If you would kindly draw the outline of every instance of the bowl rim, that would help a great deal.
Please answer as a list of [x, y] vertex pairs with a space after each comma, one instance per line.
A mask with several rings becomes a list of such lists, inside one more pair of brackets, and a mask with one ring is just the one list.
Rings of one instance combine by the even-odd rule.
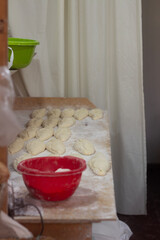
[[39, 45], [40, 43], [39, 41], [31, 39], [17, 38], [12, 37], [8, 37], [8, 45], [11, 46], [32, 46]]
[[[73, 175], [81, 173], [85, 170], [87, 166], [86, 165], [86, 161], [84, 159], [77, 157], [66, 155], [68, 156], [49, 156], [39, 157], [29, 158], [22, 161], [18, 164], [17, 168], [19, 172], [23, 175], [29, 175], [37, 177], [39, 176], [46, 177], [55, 177], [66, 176]], [[56, 160], [66, 158], [66, 157], [72, 160], [72, 159], [79, 160], [77, 161], [81, 162], [81, 167], [80, 167], [77, 169], [69, 171], [63, 172], [45, 172], [35, 169], [29, 168], [25, 166], [24, 165], [26, 161], [32, 161], [37, 159], [41, 159], [48, 158]]]

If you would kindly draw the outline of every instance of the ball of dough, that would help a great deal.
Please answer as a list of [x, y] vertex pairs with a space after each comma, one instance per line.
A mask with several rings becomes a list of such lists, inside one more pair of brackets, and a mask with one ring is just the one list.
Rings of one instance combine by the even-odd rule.
[[18, 171], [17, 168], [18, 164], [22, 161], [28, 159], [32, 157], [32, 155], [28, 153], [26, 153], [16, 158], [13, 162], [13, 166], [16, 171]]
[[52, 137], [53, 136], [54, 132], [53, 128], [47, 127], [43, 128], [41, 128], [37, 130], [36, 134], [36, 138], [42, 141], [46, 140]]
[[33, 155], [37, 155], [45, 150], [45, 143], [41, 141], [38, 139], [34, 139], [29, 142], [28, 143], [26, 147], [28, 153], [32, 154]]
[[52, 153], [58, 155], [56, 154], [61, 155], [62, 155], [66, 150], [64, 143], [62, 142], [58, 139], [54, 139], [46, 143], [46, 149]]
[[64, 118], [59, 120], [58, 125], [60, 127], [70, 127], [74, 125], [76, 121], [73, 117], [66, 117]]
[[103, 111], [100, 109], [96, 108], [89, 111], [89, 116], [94, 120], [100, 119], [103, 118]]
[[59, 127], [56, 131], [54, 135], [55, 137], [63, 142], [68, 140], [70, 138], [71, 134], [71, 130], [68, 128]]
[[64, 109], [61, 113], [61, 116], [62, 118], [67, 117], [72, 117], [74, 114], [74, 109], [70, 108], [68, 108]]
[[30, 126], [28, 127], [21, 132], [20, 132], [18, 136], [24, 140], [25, 141], [26, 141], [35, 137], [37, 129], [37, 127], [34, 127]]
[[32, 112], [31, 115], [32, 118], [42, 118], [44, 115], [45, 117], [45, 115], [47, 111], [45, 108], [40, 108], [42, 109], [37, 109]]
[[8, 150], [11, 154], [13, 154], [21, 150], [24, 146], [24, 140], [21, 138], [17, 137], [14, 142], [13, 142], [9, 145]]
[[29, 120], [27, 124], [27, 126], [35, 127], [39, 128], [37, 127], [40, 127], [43, 121], [43, 119], [41, 118], [33, 118]]
[[111, 166], [111, 161], [105, 157], [102, 153], [98, 153], [88, 161], [88, 164], [92, 171], [97, 175], [102, 176], [106, 175], [106, 174], [109, 170]]
[[43, 121], [42, 126], [45, 127], [52, 127], [52, 128], [57, 126], [59, 119], [60, 118], [55, 118], [54, 116], [50, 115], [48, 118]]
[[52, 108], [54, 109], [49, 109], [48, 112], [49, 117], [51, 115], [56, 118], [60, 117], [61, 113], [61, 110], [57, 108], [56, 109]]
[[87, 117], [88, 115], [88, 110], [85, 108], [81, 108], [76, 110], [75, 111], [74, 116], [77, 120], [81, 120]]
[[71, 171], [71, 169], [65, 168], [59, 168], [54, 172], [57, 173], [63, 172], [67, 172]]
[[80, 153], [84, 155], [91, 155], [95, 153], [95, 149], [93, 143], [86, 139], [79, 139], [75, 142], [74, 147], [74, 149]]

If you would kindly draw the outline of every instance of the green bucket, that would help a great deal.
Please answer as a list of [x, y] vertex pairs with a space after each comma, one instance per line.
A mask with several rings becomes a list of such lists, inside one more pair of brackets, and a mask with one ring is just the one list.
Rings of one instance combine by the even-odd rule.
[[23, 68], [24, 68], [29, 65], [32, 60], [33, 56], [34, 56], [35, 52], [36, 45], [39, 45], [39, 42], [35, 40], [28, 39], [14, 38], [8, 38], [8, 62], [10, 62], [12, 57], [13, 57], [13, 62], [11, 67], [9, 68], [12, 70]]

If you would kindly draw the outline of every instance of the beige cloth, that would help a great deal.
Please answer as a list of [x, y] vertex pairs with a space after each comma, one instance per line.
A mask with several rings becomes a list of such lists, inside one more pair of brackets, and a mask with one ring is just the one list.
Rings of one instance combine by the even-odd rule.
[[30, 232], [24, 227], [17, 222], [15, 221], [4, 213], [2, 210], [0, 213], [0, 238], [32, 238], [33, 236], [31, 232]]
[[21, 129], [19, 123], [18, 119], [17, 119], [15, 114], [12, 108], [13, 108], [14, 96], [14, 90], [11, 77], [10, 74], [10, 72], [6, 66], [0, 66], [0, 146], [6, 146], [10, 144], [16, 136]]

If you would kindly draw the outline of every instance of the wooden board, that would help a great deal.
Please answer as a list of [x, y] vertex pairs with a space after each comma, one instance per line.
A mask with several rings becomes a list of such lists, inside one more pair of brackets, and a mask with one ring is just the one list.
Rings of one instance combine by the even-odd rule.
[[45, 97], [47, 98], [39, 97], [28, 97], [24, 98], [18, 97], [15, 100], [14, 105], [14, 109], [16, 110], [20, 110], [35, 109], [38, 107], [43, 107], [47, 106], [60, 107], [75, 106], [73, 107], [87, 106], [87, 108], [94, 108], [95, 106], [95, 105], [91, 103], [88, 99], [84, 98], [53, 98]]
[[1, 0], [0, 3], [0, 66], [7, 66], [8, 59], [7, 61], [8, 55], [8, 51], [7, 47], [8, 39], [8, 18], [7, 20], [8, 14], [8, 1], [6, 0]]
[[[53, 239], [46, 239], [42, 237], [43, 238], [39, 240], [92, 240], [92, 224], [90, 223], [53, 223], [47, 223], [46, 225], [45, 223], [44, 229], [43, 236], [49, 236], [55, 238]], [[40, 232], [41, 226], [39, 223], [23, 223], [23, 227], [24, 226], [30, 230], [33, 234], [34, 236], [38, 236], [39, 232]]]
[[[7, 65], [8, 59], [7, 61], [8, 55], [8, 50], [7, 46], [8, 32], [8, 1], [6, 0], [1, 0], [0, 5], [0, 66], [7, 66]], [[6, 164], [7, 158], [7, 148], [5, 147], [0, 147], [0, 161]], [[5, 202], [4, 200], [4, 204], [3, 209], [6, 213], [7, 211], [7, 197]]]
[[[116, 213], [114, 191], [113, 181], [112, 168], [111, 168], [107, 175], [104, 182], [103, 177], [98, 177], [93, 175], [90, 180], [86, 175], [82, 176], [81, 182], [79, 187], [74, 196], [66, 201], [58, 202], [41, 202], [40, 206], [43, 210], [43, 217], [46, 223], [75, 223], [96, 222], [104, 220], [116, 220], [117, 218]], [[30, 110], [46, 106], [44, 107], [50, 106], [63, 108], [66, 107], [73, 107], [78, 108], [83, 106], [89, 109], [91, 109], [95, 107], [88, 99], [84, 98], [16, 98], [15, 104], [14, 106], [15, 110]], [[15, 219], [24, 224], [27, 223], [39, 223], [39, 217], [23, 216], [16, 216]], [[104, 148], [107, 148], [110, 152], [110, 141], [108, 138], [107, 141], [103, 143]], [[96, 190], [96, 186], [100, 186], [98, 191]]]

